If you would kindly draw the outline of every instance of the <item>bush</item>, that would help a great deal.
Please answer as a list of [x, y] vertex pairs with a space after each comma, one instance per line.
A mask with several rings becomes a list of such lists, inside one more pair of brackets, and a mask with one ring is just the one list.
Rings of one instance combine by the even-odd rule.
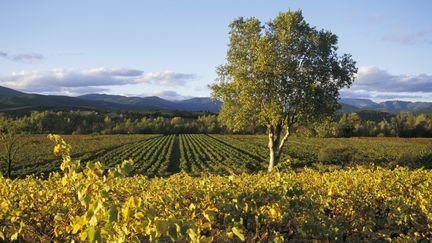
[[432, 168], [432, 152], [421, 153], [403, 152], [398, 157], [396, 161], [397, 165], [404, 166], [412, 168], [421, 168], [421, 167], [429, 169]]
[[348, 147], [325, 147], [320, 150], [318, 156], [318, 160], [321, 162], [326, 163], [330, 163], [342, 165], [354, 162], [357, 152], [355, 149]]

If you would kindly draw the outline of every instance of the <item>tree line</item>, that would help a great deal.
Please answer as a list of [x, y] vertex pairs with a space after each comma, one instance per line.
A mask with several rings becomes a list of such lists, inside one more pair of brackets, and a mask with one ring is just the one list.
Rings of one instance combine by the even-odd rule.
[[[131, 112], [117, 113], [84, 112], [76, 111], [71, 112], [59, 111], [37, 111], [21, 117], [9, 117], [5, 115], [0, 116], [0, 128], [13, 127], [17, 133], [40, 134], [52, 133], [61, 134], [128, 134], [151, 133], [163, 134], [184, 133], [234, 133], [228, 127], [223, 126], [217, 114], [205, 114], [194, 116], [176, 116], [182, 114], [175, 114], [171, 116], [151, 115]], [[358, 136], [377, 137], [432, 137], [432, 116], [428, 114], [415, 114], [407, 112], [402, 112], [395, 114], [371, 111], [367, 112], [361, 112], [341, 113], [329, 118], [304, 126], [300, 125], [294, 128], [292, 132], [295, 136], [308, 137], [353, 137]], [[262, 134], [266, 132], [266, 127], [257, 125], [248, 127], [235, 133], [243, 134]]]
[[19, 133], [42, 134], [50, 133], [59, 134], [128, 134], [151, 133], [163, 134], [182, 133], [219, 133], [222, 131], [217, 121], [217, 116], [209, 114], [207, 115], [199, 115], [195, 117], [187, 117], [175, 116], [171, 117], [161, 116], [149, 116], [145, 114], [131, 112], [117, 113], [101, 113], [93, 111], [72, 111], [68, 112], [62, 111], [36, 111], [28, 115], [17, 117], [0, 116], [0, 127], [7, 127], [13, 126]]
[[432, 137], [432, 117], [427, 114], [421, 114], [415, 115], [409, 112], [401, 112], [392, 115], [388, 114], [380, 119], [364, 118], [356, 112], [340, 114], [338, 118], [326, 119], [323, 121], [315, 123], [307, 127], [304, 127], [297, 130], [297, 135], [302, 136], [329, 137], [412, 137]]

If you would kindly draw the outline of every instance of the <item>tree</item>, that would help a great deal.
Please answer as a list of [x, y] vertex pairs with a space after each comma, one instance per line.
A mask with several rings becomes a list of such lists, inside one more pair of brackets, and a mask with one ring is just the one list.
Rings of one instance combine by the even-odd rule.
[[350, 137], [356, 134], [361, 126], [361, 122], [360, 118], [357, 113], [353, 112], [349, 113], [346, 113], [342, 115], [338, 123], [338, 135], [344, 137]]
[[227, 54], [227, 63], [217, 68], [218, 82], [210, 86], [213, 98], [224, 101], [219, 116], [221, 124], [233, 131], [239, 131], [246, 127], [266, 126], [269, 140], [268, 144], [270, 156], [268, 170], [270, 172], [280, 159], [282, 149], [295, 126], [302, 123], [307, 124], [333, 114], [338, 107], [339, 88], [348, 87], [352, 83], [357, 70], [351, 56], [347, 54], [337, 56], [337, 36], [328, 31], [320, 30], [310, 26], [304, 19], [301, 11], [290, 11], [280, 14], [273, 20], [263, 25], [257, 18], [239, 18], [230, 23], [230, 42]]
[[0, 128], [0, 141], [2, 148], [0, 152], [0, 159], [7, 164], [7, 174], [8, 178], [11, 178], [12, 166], [12, 164], [14, 160], [17, 153], [22, 146], [19, 142], [20, 135], [17, 133], [17, 129], [16, 129], [11, 122], [7, 126], [3, 125]]

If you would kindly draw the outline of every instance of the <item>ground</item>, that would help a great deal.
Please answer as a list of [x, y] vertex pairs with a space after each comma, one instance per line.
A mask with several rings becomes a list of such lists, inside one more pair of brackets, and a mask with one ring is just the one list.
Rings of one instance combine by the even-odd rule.
[[[255, 172], [266, 169], [268, 152], [266, 147], [267, 137], [263, 135], [231, 135], [199, 134], [182, 134], [180, 135], [64, 135], [65, 140], [72, 145], [72, 157], [86, 162], [100, 160], [106, 167], [111, 167], [127, 159], [135, 160], [133, 174], [143, 174], [149, 176], [165, 176], [182, 171], [195, 175], [205, 172], [216, 174], [226, 174], [248, 172]], [[306, 166], [322, 171], [330, 170], [355, 164], [370, 165], [372, 164], [390, 168], [399, 165], [414, 167], [431, 167], [432, 139], [420, 138], [302, 138], [291, 137], [285, 148], [285, 154], [281, 160], [281, 165], [288, 165], [297, 170], [301, 170]], [[22, 138], [22, 145], [13, 168], [13, 177], [23, 177], [30, 174], [43, 175], [59, 169], [60, 160], [53, 155], [52, 150], [53, 145], [45, 135], [28, 135]], [[345, 161], [344, 163], [320, 162], [318, 160], [320, 150], [329, 147], [349, 147], [355, 151], [355, 156], [352, 161]]]

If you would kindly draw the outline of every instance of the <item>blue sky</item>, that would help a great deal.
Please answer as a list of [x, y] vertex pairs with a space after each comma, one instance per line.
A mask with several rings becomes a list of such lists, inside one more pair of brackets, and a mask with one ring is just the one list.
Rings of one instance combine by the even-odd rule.
[[340, 53], [351, 53], [360, 69], [357, 80], [352, 88], [341, 92], [344, 97], [370, 98], [378, 101], [391, 99], [432, 101], [432, 14], [432, 1], [250, 1], [127, 1], [0, 1], [0, 85], [30, 92], [75, 95], [94, 92], [141, 96], [156, 95], [171, 99], [179, 99], [192, 96], [209, 96], [207, 85], [215, 81], [215, 67], [224, 63], [228, 41], [228, 24], [238, 16], [257, 17], [264, 22], [273, 18], [281, 11], [302, 9], [305, 19], [313, 26], [330, 30], [339, 36]]

